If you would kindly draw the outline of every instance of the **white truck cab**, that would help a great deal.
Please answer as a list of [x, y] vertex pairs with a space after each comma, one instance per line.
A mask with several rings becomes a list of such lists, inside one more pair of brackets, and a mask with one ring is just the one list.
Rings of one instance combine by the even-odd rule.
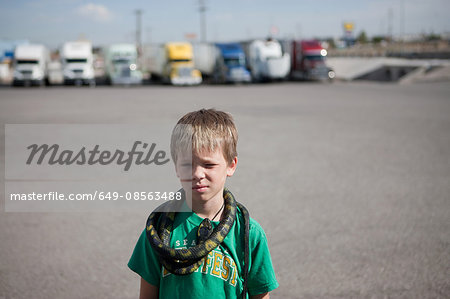
[[137, 65], [138, 57], [136, 46], [132, 44], [115, 44], [106, 48], [104, 57], [105, 61], [105, 73], [108, 83], [115, 85], [120, 84], [125, 85], [138, 84], [142, 84], [142, 74]]
[[88, 41], [75, 41], [73, 42], [66, 42], [61, 49], [61, 60], [64, 80], [64, 84], [69, 85], [67, 84], [81, 85], [86, 84], [91, 86], [95, 86], [95, 78], [93, 64], [92, 44]]
[[25, 85], [24, 86], [34, 85], [45, 86], [48, 82], [48, 65], [50, 60], [49, 51], [44, 45], [36, 44], [26, 44], [22, 45], [18, 45], [15, 49], [14, 54], [14, 63], [13, 86]]
[[287, 52], [283, 54], [281, 46], [279, 42], [275, 40], [270, 39], [265, 41], [260, 40], [256, 40], [250, 43], [248, 52], [249, 60], [249, 64], [251, 71], [252, 77], [254, 81], [268, 80], [283, 79], [287, 76], [290, 70], [290, 56]]

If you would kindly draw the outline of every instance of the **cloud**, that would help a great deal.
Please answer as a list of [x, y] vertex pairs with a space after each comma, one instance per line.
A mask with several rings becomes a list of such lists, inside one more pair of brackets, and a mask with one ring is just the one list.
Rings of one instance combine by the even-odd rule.
[[112, 19], [113, 15], [108, 8], [102, 5], [98, 5], [93, 3], [89, 3], [79, 7], [76, 11], [79, 15], [89, 18], [95, 21], [104, 22], [110, 21]]

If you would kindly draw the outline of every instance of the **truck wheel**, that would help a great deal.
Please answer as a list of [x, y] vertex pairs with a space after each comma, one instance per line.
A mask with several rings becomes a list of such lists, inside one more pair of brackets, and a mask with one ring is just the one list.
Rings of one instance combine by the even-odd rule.
[[329, 81], [332, 81], [336, 76], [335, 72], [331, 70], [328, 72], [328, 75]]

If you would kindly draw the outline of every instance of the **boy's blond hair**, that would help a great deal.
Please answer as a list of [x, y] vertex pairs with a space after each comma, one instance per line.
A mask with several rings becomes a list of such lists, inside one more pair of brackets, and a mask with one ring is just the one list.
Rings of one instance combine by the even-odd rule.
[[199, 153], [205, 150], [214, 151], [219, 147], [221, 150], [227, 163], [231, 164], [234, 158], [237, 157], [237, 151], [236, 149], [238, 138], [237, 130], [231, 115], [225, 112], [212, 109], [202, 109], [200, 110], [188, 113], [179, 120], [172, 133], [171, 142], [171, 153], [173, 161], [176, 165], [180, 149], [192, 149], [192, 152]]

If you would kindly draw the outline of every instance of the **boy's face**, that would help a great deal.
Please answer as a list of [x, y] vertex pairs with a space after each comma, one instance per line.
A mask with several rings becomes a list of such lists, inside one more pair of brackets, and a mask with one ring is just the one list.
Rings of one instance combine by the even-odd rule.
[[234, 158], [231, 164], [228, 164], [224, 157], [221, 149], [218, 148], [214, 151], [204, 150], [198, 153], [192, 152], [192, 162], [190, 156], [186, 160], [185, 155], [180, 154], [177, 160], [176, 167], [177, 176], [179, 177], [182, 185], [185, 190], [192, 190], [192, 199], [197, 202], [206, 201], [222, 197], [222, 194], [225, 183], [228, 176], [232, 176], [237, 166], [237, 157]]

